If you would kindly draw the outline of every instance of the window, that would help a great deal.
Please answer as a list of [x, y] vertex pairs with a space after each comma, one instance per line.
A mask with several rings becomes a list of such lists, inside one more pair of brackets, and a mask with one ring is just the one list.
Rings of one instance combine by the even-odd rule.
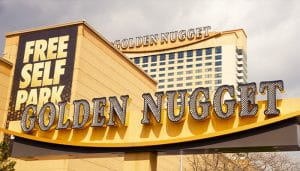
[[192, 57], [193, 55], [193, 50], [188, 50], [187, 53], [187, 57]]
[[208, 48], [204, 49], [206, 50], [206, 55], [211, 55], [212, 53], [212, 48]]
[[178, 59], [182, 59], [184, 56], [184, 52], [182, 51], [180, 52], [178, 52]]
[[174, 76], [174, 73], [168, 73], [168, 76]]
[[187, 77], [186, 76], [186, 80], [192, 80], [193, 77], [191, 76]]
[[194, 61], [192, 60], [194, 59], [188, 59], [185, 61], [190, 62]]
[[196, 52], [196, 56], [202, 56], [202, 49], [197, 49]]
[[218, 66], [222, 65], [222, 62], [220, 61], [218, 61], [214, 63], [216, 64], [214, 65]]
[[222, 55], [216, 55], [215, 58], [215, 60], [221, 60], [222, 59]]
[[201, 73], [202, 71], [202, 69], [198, 69], [197, 68], [196, 73]]
[[143, 64], [142, 67], [148, 67], [148, 64]]
[[165, 68], [159, 68], [159, 71], [165, 71]]
[[167, 80], [169, 81], [167, 82], [170, 82], [175, 81], [173, 80], [175, 79], [171, 78]]
[[177, 66], [177, 69], [183, 69], [183, 66]]
[[166, 75], [164, 74], [159, 74], [159, 77], [164, 77]]
[[202, 61], [202, 58], [196, 58], [196, 61]]
[[169, 64], [174, 64], [174, 61], [169, 61]]
[[151, 66], [156, 66], [156, 63], [152, 63]]
[[147, 73], [149, 71], [147, 70], [143, 70]]
[[178, 76], [177, 81], [182, 81], [183, 79], [183, 77], [179, 77]]
[[161, 54], [160, 57], [160, 61], [165, 61], [166, 57], [166, 55], [165, 54]]
[[157, 60], [157, 56], [156, 55], [152, 55], [151, 57], [151, 61], [154, 62], [158, 61]]
[[199, 79], [203, 78], [202, 77], [202, 75], [198, 75], [194, 78]]
[[222, 48], [223, 47], [219, 46], [215, 48], [215, 53], [217, 54], [222, 53]]
[[177, 87], [182, 87], [183, 85], [184, 84], [181, 83], [177, 84]]
[[196, 64], [196, 67], [201, 67], [203, 65], [201, 64]]
[[172, 84], [166, 86], [169, 88], [173, 88], [175, 86]]
[[211, 62], [207, 62], [206, 64], [205, 62], [205, 66], [209, 66], [213, 64]]
[[137, 56], [135, 59], [134, 57], [134, 62], [135, 64], [139, 64], [140, 60], [139, 56], [138, 58]]
[[148, 56], [144, 56], [143, 59], [143, 63], [148, 63]]
[[213, 82], [211, 80], [207, 80], [206, 82], [205, 80], [205, 84], [211, 84]]
[[194, 65], [188, 65], [185, 67], [190, 68], [194, 67], [192, 66]]
[[215, 80], [215, 84], [222, 84], [222, 80]]
[[183, 74], [182, 70], [181, 72], [177, 72], [177, 75], [183, 75]]
[[216, 67], [215, 70], [215, 72], [221, 72], [222, 70], [222, 68], [220, 67]]
[[160, 65], [165, 65], [165, 62], [160, 62]]
[[212, 78], [212, 75], [211, 74], [207, 74], [206, 73], [205, 78]]
[[221, 78], [222, 77], [222, 73], [216, 73], [215, 76], [215, 78]]
[[192, 74], [193, 71], [191, 70], [187, 71], [186, 70], [186, 74]]
[[175, 54], [173, 53], [169, 53], [169, 60], [173, 60], [175, 56]]
[[186, 82], [186, 86], [192, 86], [192, 82], [188, 82], [187, 84]]
[[155, 78], [157, 76], [155, 75], [149, 75], [153, 78]]
[[198, 81], [197, 83], [196, 81], [196, 85], [202, 85], [202, 81]]
[[212, 68], [207, 68], [206, 67], [205, 72], [211, 72], [212, 70]]
[[164, 83], [166, 81], [162, 79], [158, 81], [160, 82], [158, 83]]
[[160, 89], [164, 88], [164, 85], [161, 85], [157, 87]]
[[213, 59], [212, 58], [212, 56], [208, 56], [204, 59], [209, 60]]
[[178, 63], [183, 63], [185, 61], [183, 60], [178, 60]]
[[173, 70], [175, 68], [173, 67], [168, 67], [168, 70]]
[[156, 72], [156, 69], [151, 69], [150, 72]]

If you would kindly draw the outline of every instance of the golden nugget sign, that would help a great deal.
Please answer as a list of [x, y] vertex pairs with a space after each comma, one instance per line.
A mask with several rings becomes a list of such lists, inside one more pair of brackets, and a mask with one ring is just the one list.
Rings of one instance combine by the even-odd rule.
[[112, 43], [116, 48], [124, 50], [130, 48], [138, 48], [142, 47], [153, 46], [159, 44], [175, 43], [174, 42], [178, 41], [176, 40], [183, 41], [187, 39], [189, 40], [200, 39], [209, 36], [209, 32], [211, 28], [210, 26], [206, 26], [204, 27], [198, 27], [194, 29], [183, 30], [170, 32], [167, 32], [159, 34], [154, 34], [142, 36], [138, 36], [134, 39], [135, 38], [127, 38], [120, 40], [116, 40]]

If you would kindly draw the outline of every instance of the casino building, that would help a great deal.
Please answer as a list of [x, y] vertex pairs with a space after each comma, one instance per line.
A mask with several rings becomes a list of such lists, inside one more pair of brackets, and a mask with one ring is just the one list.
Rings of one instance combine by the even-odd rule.
[[[159, 40], [155, 43], [144, 44], [139, 47], [125, 48], [119, 47], [124, 54], [140, 67], [154, 79], [158, 82], [157, 88], [159, 91], [163, 91], [183, 89], [188, 89], [189, 92], [197, 87], [209, 87], [212, 93], [219, 85], [226, 84], [237, 86], [238, 83], [247, 83], [247, 35], [243, 29], [236, 29], [238, 30], [233, 30], [218, 32], [210, 32], [202, 33], [202, 35], [189, 38], [188, 35], [179, 37], [182, 31], [172, 32], [168, 34], [177, 33], [176, 39], [163, 41], [162, 39], [165, 33], [162, 33], [160, 42]], [[143, 36], [144, 42], [147, 37]], [[186, 31], [187, 32], [193, 29], [191, 29]]]

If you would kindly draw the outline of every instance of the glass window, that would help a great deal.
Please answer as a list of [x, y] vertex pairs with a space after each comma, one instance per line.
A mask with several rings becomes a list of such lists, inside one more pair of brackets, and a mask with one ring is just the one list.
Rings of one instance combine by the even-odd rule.
[[164, 85], [161, 85], [157, 87], [160, 89], [164, 88]]
[[165, 68], [159, 68], [159, 71], [165, 71]]
[[216, 67], [215, 70], [215, 72], [221, 72], [222, 70], [222, 68], [220, 67]]
[[222, 73], [216, 73], [215, 76], [215, 78], [221, 78], [222, 77]]
[[186, 80], [192, 80], [193, 77], [191, 76], [187, 77], [186, 76]]
[[177, 72], [177, 75], [183, 75], [183, 74], [182, 70], [181, 72]]
[[212, 53], [212, 48], [208, 48], [204, 49], [206, 50], [206, 55], [211, 55]]
[[177, 69], [183, 69], [183, 66], [177, 66]]
[[178, 52], [178, 58], [181, 59], [184, 57], [184, 52], [182, 51], [180, 52]]
[[216, 54], [221, 53], [222, 53], [222, 48], [223, 47], [219, 46], [215, 48], [215, 52]]
[[188, 82], [187, 84], [186, 82], [186, 86], [192, 86], [192, 82]]
[[168, 67], [168, 70], [173, 70], [175, 68], [173, 67]]
[[212, 68], [207, 68], [206, 67], [205, 72], [211, 72], [212, 70]]
[[148, 72], [148, 70], [143, 70], [146, 72]]
[[164, 77], [166, 75], [164, 74], [159, 74], [159, 77]]
[[198, 69], [197, 68], [196, 73], [201, 73], [202, 71], [202, 69]]
[[206, 73], [205, 78], [212, 78], [212, 75], [211, 74], [207, 74]]
[[201, 67], [203, 65], [201, 64], [196, 64], [196, 67]]
[[134, 62], [135, 64], [139, 64], [140, 63], [140, 59], [141, 58], [138, 57], [134, 58]]
[[214, 63], [216, 64], [214, 65], [218, 66], [222, 65], [222, 62], [220, 61], [218, 61]]
[[196, 81], [196, 85], [202, 85], [202, 81], [198, 81], [197, 83]]
[[151, 66], [156, 66], [156, 63], [151, 63]]
[[205, 80], [205, 84], [211, 84], [213, 82], [211, 80], [207, 80], [206, 82]]
[[166, 55], [165, 54], [161, 54], [160, 57], [160, 61], [165, 61], [166, 57]]
[[179, 77], [178, 76], [177, 81], [182, 81], [183, 79], [183, 77]]
[[188, 70], [190, 71], [186, 71], [186, 74], [192, 74], [192, 70]]
[[197, 49], [196, 52], [196, 56], [202, 56], [202, 49]]
[[165, 65], [165, 62], [160, 62], [160, 65]]
[[164, 83], [165, 81], [166, 80], [163, 79], [159, 80], [159, 83]]
[[169, 60], [173, 60], [175, 56], [175, 54], [173, 53], [169, 53]]
[[188, 59], [185, 61], [190, 62], [194, 61], [192, 60], [194, 59]]
[[203, 78], [202, 77], [202, 75], [198, 75], [194, 78], [199, 79]]
[[193, 55], [193, 50], [188, 50], [187, 53], [187, 57], [192, 57]]
[[200, 57], [196, 58], [196, 61], [202, 61], [202, 58], [198, 58]]
[[213, 64], [211, 62], [207, 62], [206, 64], [205, 62], [205, 66], [209, 66]]
[[151, 69], [150, 72], [156, 72], [156, 69]]
[[144, 56], [143, 59], [143, 63], [148, 63], [148, 56]]
[[208, 56], [204, 58], [207, 60], [211, 60], [212, 58], [212, 56]]
[[194, 67], [192, 66], [194, 65], [188, 65], [185, 67], [190, 68]]
[[155, 75], [149, 75], [153, 78], [155, 78], [157, 76]]
[[175, 86], [172, 84], [167, 85], [168, 88], [173, 88]]
[[174, 61], [169, 61], [169, 64], [174, 64]]
[[215, 80], [215, 84], [222, 84], [222, 80]]
[[168, 76], [174, 76], [174, 73], [168, 73]]
[[178, 63], [183, 63], [185, 61], [183, 60], [178, 60]]
[[148, 64], [143, 64], [142, 67], [148, 67]]
[[216, 55], [215, 58], [215, 60], [221, 60], [222, 59], [222, 55]]
[[184, 84], [181, 83], [177, 84], [177, 87], [182, 87], [183, 85]]
[[158, 61], [157, 60], [157, 56], [156, 55], [152, 55], [151, 57], [151, 61], [154, 62]]
[[173, 80], [175, 79], [171, 78], [167, 80], [169, 81], [167, 82], [170, 82], [175, 81]]

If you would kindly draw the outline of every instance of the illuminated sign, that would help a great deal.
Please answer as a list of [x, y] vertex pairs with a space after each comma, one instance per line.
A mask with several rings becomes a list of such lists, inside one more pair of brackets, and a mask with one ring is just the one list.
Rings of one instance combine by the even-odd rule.
[[154, 34], [142, 36], [138, 36], [134, 39], [135, 38], [127, 38], [120, 40], [116, 40], [112, 43], [116, 48], [124, 50], [128, 49], [145, 47], [150, 46], [154, 46], [159, 44], [163, 45], [164, 44], [173, 43], [177, 41], [183, 41], [187, 39], [191, 41], [192, 40], [196, 40], [204, 38], [209, 36], [209, 32], [211, 28], [210, 26], [206, 26], [204, 27], [198, 27], [194, 29], [183, 30], [170, 32], [167, 32], [159, 34]]

